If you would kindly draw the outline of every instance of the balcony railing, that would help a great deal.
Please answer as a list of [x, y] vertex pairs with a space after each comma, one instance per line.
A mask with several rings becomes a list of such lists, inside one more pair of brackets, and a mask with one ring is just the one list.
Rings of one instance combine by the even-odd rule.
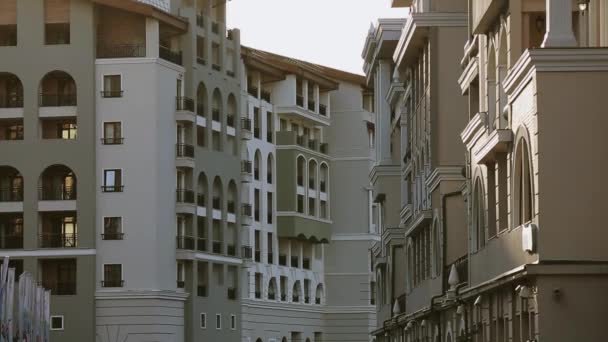
[[182, 65], [182, 52], [180, 51], [173, 51], [166, 47], [160, 46], [159, 47], [159, 56], [160, 58], [170, 62], [178, 65]]
[[124, 142], [124, 138], [122, 137], [103, 137], [105, 138], [101, 138], [101, 143], [104, 145], [122, 145]]
[[195, 194], [193, 190], [183, 189], [177, 189], [176, 192], [176, 199], [177, 203], [183, 203], [194, 204], [195, 202], [194, 197], [195, 199]]
[[236, 288], [228, 288], [227, 291], [227, 298], [230, 300], [235, 300], [237, 296], [237, 292]]
[[468, 255], [465, 255], [449, 265], [445, 266], [444, 270], [444, 274], [443, 278], [444, 288], [448, 289], [450, 285], [448, 283], [449, 277], [451, 270], [452, 266], [455, 265], [459, 280], [461, 284], [468, 282]]
[[124, 233], [104, 233], [106, 234], [101, 234], [102, 240], [110, 241], [111, 240], [123, 240], [124, 238]]
[[246, 260], [252, 260], [253, 257], [252, 252], [253, 251], [251, 246], [242, 246], [242, 253], [241, 257]]
[[39, 95], [39, 107], [54, 107], [73, 106], [77, 106], [77, 95], [74, 93], [62, 94], [44, 93], [44, 92]]
[[231, 77], [235, 77], [235, 72], [231, 70], [227, 70], [226, 72], [227, 76]]
[[219, 64], [213, 63], [212, 65], [212, 69], [216, 71], [221, 71], [221, 66]]
[[199, 27], [204, 28], [204, 16], [202, 15], [196, 15], [196, 25]]
[[235, 116], [231, 114], [228, 114], [226, 118], [227, 118], [227, 125], [230, 127], [234, 127], [235, 125]]
[[227, 212], [231, 214], [235, 214], [236, 212], [236, 202], [232, 200], [229, 200], [227, 203]]
[[198, 285], [197, 288], [197, 296], [200, 297], [206, 297], [208, 296], [207, 287], [206, 285]]
[[23, 235], [0, 235], [0, 249], [22, 249], [23, 247]]
[[241, 127], [242, 129], [247, 131], [251, 131], [252, 124], [251, 119], [247, 118], [241, 118]]
[[206, 199], [205, 194], [198, 193], [200, 194], [197, 195], [197, 205], [203, 207], [207, 206], [206, 205]]
[[77, 247], [77, 234], [73, 233], [68, 233], [64, 234], [60, 233], [44, 233], [39, 236], [40, 240], [39, 242], [40, 248], [72, 248]]
[[303, 261], [303, 268], [309, 270], [311, 269], [311, 260], [308, 258], [304, 258]]
[[296, 102], [297, 106], [302, 107], [304, 107], [304, 97], [301, 95], [296, 95]]
[[204, 252], [208, 251], [207, 250], [207, 239], [205, 238], [197, 238], [197, 251]]
[[212, 206], [214, 210], [221, 210], [221, 202], [220, 197], [213, 197], [212, 202], [213, 200]]
[[271, 93], [268, 91], [262, 90], [261, 94], [261, 98], [266, 101], [270, 103], [271, 99]]
[[298, 135], [296, 138], [296, 144], [302, 147], [305, 147], [305, 143], [304, 140], [305, 140], [303, 135]]
[[236, 256], [236, 246], [232, 244], [228, 244], [226, 247], [226, 254], [229, 256]]
[[14, 94], [16, 95], [4, 96], [0, 96], [0, 108], [22, 108], [23, 106], [23, 97], [22, 95], [18, 95]]
[[102, 192], [107, 193], [114, 193], [123, 192], [124, 190], [124, 186], [122, 185], [102, 185], [101, 188]]
[[215, 254], [221, 254], [222, 252], [222, 241], [217, 241], [217, 240], [212, 242], [212, 252]]
[[69, 200], [76, 200], [77, 194], [76, 187], [69, 186], [65, 186], [59, 185], [61, 186], [42, 186], [39, 190], [39, 200], [46, 201]]
[[193, 158], [194, 156], [194, 146], [192, 145], [180, 143], [176, 145], [176, 153], [177, 157], [184, 158], [184, 157], [189, 158]]
[[206, 65], [206, 59], [205, 61], [204, 57], [198, 56], [196, 58], [197, 63], [201, 65]]
[[220, 111], [221, 110], [213, 108], [215, 109], [212, 109], [212, 120], [215, 121], [219, 122], [220, 120]]
[[319, 114], [323, 116], [327, 116], [327, 106], [323, 104], [319, 104]]
[[117, 45], [97, 46], [97, 58], [138, 58], [146, 56], [146, 49], [145, 45], [131, 44], [121, 44]]
[[104, 288], [115, 288], [124, 287], [124, 280], [103, 280], [105, 281], [101, 281], [101, 286]]
[[179, 111], [187, 111], [194, 112], [194, 101], [192, 98], [186, 97], [176, 97], [176, 110]]
[[252, 96], [257, 98], [258, 96], [258, 88], [253, 86], [249, 86], [248, 89], [248, 93]]
[[252, 208], [251, 204], [243, 204], [242, 207], [242, 215], [244, 216], [251, 217], [252, 215]]
[[195, 241], [193, 237], [187, 236], [177, 236], [176, 239], [177, 245], [177, 249], [184, 250], [194, 250], [195, 248]]
[[102, 91], [101, 92], [101, 96], [104, 98], [119, 98], [123, 97], [124, 90], [104, 90]]
[[315, 102], [311, 100], [309, 100], [308, 103], [308, 110], [313, 111], [315, 111]]
[[285, 255], [281, 255], [280, 253], [279, 258], [279, 265], [283, 266], [287, 266], [287, 256]]
[[0, 188], [0, 202], [19, 202], [23, 201], [23, 188], [21, 187], [11, 187], [9, 188]]
[[316, 146], [316, 141], [311, 139], [311, 140], [308, 141], [308, 148], [312, 150], [316, 150], [317, 149]]

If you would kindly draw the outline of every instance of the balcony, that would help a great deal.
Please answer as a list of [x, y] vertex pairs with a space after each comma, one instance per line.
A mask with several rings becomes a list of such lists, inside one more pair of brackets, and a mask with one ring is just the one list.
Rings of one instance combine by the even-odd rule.
[[221, 254], [222, 252], [222, 241], [214, 240], [212, 243], [212, 253], [217, 254]]
[[[8, 141], [12, 141], [23, 140], [24, 135], [23, 124], [23, 118], [12, 120], [0, 120], [0, 141], [4, 140]], [[23, 116], [21, 113], [15, 116]]]
[[11, 187], [7, 188], [0, 188], [0, 202], [22, 202], [23, 200], [23, 187]]
[[253, 259], [253, 255], [252, 251], [253, 251], [251, 246], [242, 246], [242, 248], [241, 257], [246, 260], [251, 260]]
[[77, 98], [76, 93], [67, 93], [63, 94], [49, 93], [41, 93], [39, 96], [39, 107], [69, 107], [77, 105]]
[[97, 46], [97, 58], [101, 59], [112, 58], [141, 58], [146, 56], [146, 49], [145, 45], [131, 44], [119, 44], [115, 45]]
[[43, 259], [39, 261], [40, 265], [42, 286], [46, 289], [51, 290], [52, 296], [72, 295], [76, 295], [76, 259]]
[[39, 200], [44, 201], [55, 201], [72, 200], [76, 200], [77, 196], [76, 187], [74, 186], [68, 186], [60, 184], [56, 185], [43, 185], [39, 190]]
[[262, 90], [261, 94], [261, 98], [267, 102], [270, 103], [271, 101], [271, 93], [268, 91]]
[[247, 118], [241, 118], [241, 128], [244, 130], [251, 132], [252, 124], [252, 123], [251, 119]]
[[197, 251], [202, 252], [207, 252], [207, 239], [205, 238], [197, 238]]
[[197, 296], [200, 297], [207, 297], [208, 295], [207, 286], [205, 285], [198, 285], [197, 288]]
[[311, 100], [309, 100], [308, 103], [308, 108], [307, 106], [308, 110], [309, 110], [314, 112], [316, 108], [315, 107], [315, 102]]
[[124, 240], [124, 233], [120, 233], [116, 232], [118, 233], [109, 233], [101, 234], [102, 240], [108, 241], [117, 240]]
[[236, 288], [228, 288], [227, 291], [227, 298], [230, 300], [236, 300], [237, 296], [237, 292]]
[[300, 107], [304, 107], [304, 97], [301, 95], [296, 95], [296, 105]]
[[258, 97], [258, 88], [253, 86], [249, 86], [247, 90], [249, 95], [250, 95], [256, 98]]
[[179, 111], [183, 111], [194, 112], [194, 100], [190, 98], [186, 97], [176, 97], [176, 110]]
[[5, 94], [7, 95], [0, 95], [0, 109], [22, 108], [23, 108], [23, 94], [9, 94], [11, 95]]
[[[0, 249], [23, 249], [23, 234], [2, 234], [0, 237]], [[17, 228], [22, 229], [22, 227], [18, 227], [6, 227], [7, 231], [15, 231]]]
[[124, 186], [122, 185], [105, 185], [101, 186], [102, 193], [119, 193], [124, 191]]
[[125, 280], [105, 280], [103, 281], [101, 281], [101, 286], [104, 288], [119, 288], [124, 287]]
[[176, 191], [176, 202], [179, 203], [194, 204], [195, 202], [195, 195], [194, 191], [185, 189], [179, 189], [179, 187]]
[[193, 237], [187, 236], [177, 236], [176, 239], [177, 245], [177, 249], [184, 250], [195, 250], [195, 241]]
[[201, 56], [197, 56], [196, 58], [197, 64], [204, 65], [206, 65], [206, 60]]
[[212, 69], [219, 72], [220, 70], [221, 72], [221, 66], [219, 64], [213, 63], [212, 65]]
[[73, 248], [77, 247], [77, 233], [44, 233], [39, 236], [39, 248]]
[[160, 46], [159, 47], [159, 56], [160, 58], [170, 62], [177, 65], [182, 65], [182, 52], [180, 51], [173, 51], [166, 47]]
[[205, 207], [206, 205], [206, 199], [205, 194], [200, 193], [198, 194], [197, 195], [197, 205], [201, 207]]
[[176, 144], [176, 156], [179, 158], [194, 158], [194, 146], [188, 144], [178, 143], [180, 144]]
[[311, 262], [310, 258], [304, 258], [303, 261], [303, 268], [309, 270], [311, 269]]
[[457, 285], [468, 282], [468, 255], [465, 255], [452, 263], [444, 267], [444, 274], [443, 278], [444, 288], [448, 289], [450, 286], [448, 283], [451, 270], [454, 265], [458, 274], [459, 282]]

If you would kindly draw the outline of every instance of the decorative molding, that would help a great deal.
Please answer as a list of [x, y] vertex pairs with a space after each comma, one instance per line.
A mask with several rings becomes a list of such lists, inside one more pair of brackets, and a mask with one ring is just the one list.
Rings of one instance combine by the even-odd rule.
[[460, 135], [463, 142], [469, 151], [471, 150], [480, 137], [484, 134], [487, 122], [487, 112], [479, 112], [471, 119], [465, 128]]
[[433, 214], [432, 210], [422, 210], [415, 216], [414, 220], [410, 226], [406, 229], [405, 233], [405, 237], [409, 236], [419, 228], [423, 222], [429, 221], [433, 219]]
[[145, 299], [155, 299], [176, 301], [180, 301], [185, 302], [189, 296], [189, 294], [185, 293], [161, 290], [119, 290], [115, 291], [96, 291], [95, 296], [95, 300], [125, 300], [134, 299], [138, 300]]
[[328, 155], [323, 154], [319, 152], [302, 147], [298, 145], [278, 145], [275, 147], [276, 151], [283, 150], [295, 150], [312, 155], [318, 158], [321, 158], [326, 161], [333, 161], [333, 159]]
[[389, 104], [394, 106], [396, 101], [398, 100], [400, 96], [405, 94], [405, 87], [403, 82], [395, 82], [393, 81], [390, 86], [388, 92], [386, 96], [386, 99]]
[[429, 191], [430, 192], [434, 191], [441, 182], [446, 181], [465, 181], [465, 178], [462, 174], [462, 170], [463, 166], [444, 166], [440, 167], [436, 167], [426, 180], [426, 185]]
[[361, 234], [333, 234], [331, 237], [331, 241], [380, 241], [380, 236], [376, 234], [363, 233]]
[[177, 251], [176, 256], [177, 254], [177, 259], [192, 260], [202, 260], [207, 261], [218, 262], [228, 264], [239, 265], [243, 264], [243, 260], [239, 258], [203, 253], [188, 251]]
[[473, 153], [473, 158], [478, 164], [482, 164], [490, 160], [493, 160], [494, 153], [507, 152], [509, 144], [513, 142], [513, 132], [509, 129], [497, 129], [488, 136], [485, 140], [481, 141]]
[[401, 177], [400, 169], [400, 165], [374, 165], [371, 170], [369, 177], [373, 185], [377, 181], [379, 177]]
[[459, 78], [458, 81], [461, 89], [462, 95], [465, 95], [474, 79], [479, 75], [478, 57], [472, 57], [469, 62]]
[[15, 257], [47, 257], [70, 256], [91, 256], [96, 255], [96, 249], [70, 249], [67, 248], [63, 249], [47, 249], [27, 250], [23, 250], [3, 251], [0, 253], [4, 256]]

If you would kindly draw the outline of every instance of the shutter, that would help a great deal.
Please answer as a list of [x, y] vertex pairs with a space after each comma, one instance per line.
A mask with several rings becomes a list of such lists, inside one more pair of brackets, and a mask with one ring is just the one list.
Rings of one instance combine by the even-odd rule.
[[44, 6], [45, 14], [45, 23], [69, 23], [70, 13], [70, 0], [45, 0], [45, 8]]
[[16, 0], [0, 0], [0, 25], [16, 25], [17, 21], [16, 14]]

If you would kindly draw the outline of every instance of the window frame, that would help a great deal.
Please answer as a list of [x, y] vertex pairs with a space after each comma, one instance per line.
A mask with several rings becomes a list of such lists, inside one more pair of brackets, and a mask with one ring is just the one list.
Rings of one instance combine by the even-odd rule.
[[[124, 236], [123, 220], [123, 216], [103, 216], [102, 219], [102, 223], [103, 235], [113, 234], [120, 235], [122, 234]], [[107, 233], [105, 229], [106, 229], [106, 219], [119, 219], [120, 221], [120, 228], [118, 232], [114, 233]], [[116, 239], [110, 239], [113, 240], [118, 240]], [[109, 240], [107, 239], [103, 238], [105, 239], [103, 240]]]
[[[121, 286], [119, 287], [123, 287], [124, 285], [124, 268], [122, 263], [103, 263], [102, 266], [102, 282], [104, 282], [106, 281], [105, 272], [105, 267], [108, 266], [120, 266], [120, 280]], [[112, 288], [114, 287], [102, 286], [104, 288]]]
[[[50, 318], [50, 330], [53, 331], [64, 331], [65, 329], [65, 319], [64, 315], [51, 315]], [[53, 319], [55, 319], [56, 318], [60, 318], [61, 320], [61, 327], [59, 328], [54, 328], [53, 325]]]
[[199, 328], [202, 329], [207, 329], [207, 314], [203, 312], [201, 312], [199, 316]]
[[[124, 187], [124, 170], [121, 168], [108, 168], [103, 170], [102, 187], [105, 193], [106, 192], [122, 192]], [[114, 184], [109, 186], [106, 182], [107, 178], [107, 173], [110, 171], [119, 172], [120, 174], [120, 184], [116, 184], [116, 173], [114, 176]], [[107, 188], [112, 188], [110, 189]]]
[[217, 313], [216, 316], [216, 330], [221, 330], [222, 328], [222, 315], [221, 313]]
[[230, 317], [230, 329], [232, 330], [236, 330], [237, 323], [236, 322], [236, 316], [235, 314], [231, 314]]
[[[101, 130], [102, 141], [104, 145], [113, 145], [122, 144], [124, 139], [123, 130], [123, 120], [117, 120], [115, 121], [104, 121]], [[108, 137], [106, 129], [106, 125], [113, 125], [115, 132], [113, 137]], [[119, 134], [116, 136], [116, 125], [118, 125], [118, 130]], [[110, 140], [113, 142], [108, 143], [108, 140]]]

